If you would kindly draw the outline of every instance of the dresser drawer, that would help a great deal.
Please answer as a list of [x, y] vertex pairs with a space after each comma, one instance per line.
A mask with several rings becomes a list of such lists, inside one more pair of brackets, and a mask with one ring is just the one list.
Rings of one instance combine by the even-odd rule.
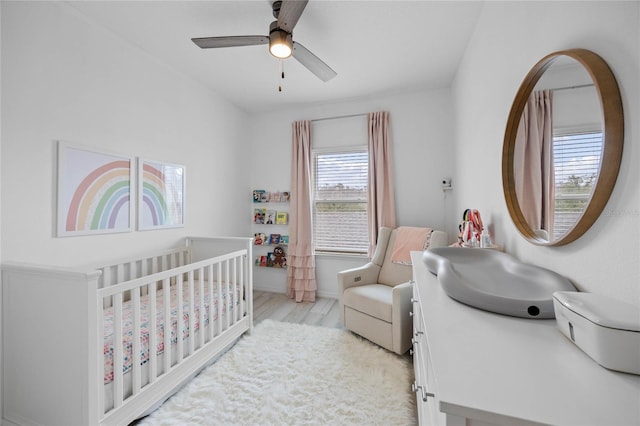
[[413, 332], [412, 341], [413, 345], [412, 349], [415, 380], [413, 385], [413, 389], [416, 393], [416, 398], [418, 410], [419, 425], [432, 425], [443, 424], [444, 420], [440, 418], [437, 402], [436, 386], [430, 360], [428, 344], [425, 332], [424, 318], [422, 314], [422, 307], [415, 283], [413, 285], [413, 296], [412, 300], [413, 308]]

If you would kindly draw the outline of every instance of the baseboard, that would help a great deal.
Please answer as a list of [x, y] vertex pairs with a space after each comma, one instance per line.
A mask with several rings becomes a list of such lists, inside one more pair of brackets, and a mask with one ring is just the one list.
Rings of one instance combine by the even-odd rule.
[[317, 296], [319, 297], [326, 298], [334, 299], [338, 299], [338, 294], [335, 292], [318, 290], [317, 292]]
[[255, 290], [264, 291], [275, 293], [286, 294], [286, 288], [281, 285], [276, 284], [272, 283], [258, 283], [254, 281], [253, 285], [253, 289]]
[[[253, 290], [264, 291], [274, 293], [283, 294], [287, 294], [286, 289], [282, 289], [282, 287], [273, 285], [265, 284], [258, 284], [254, 283]], [[338, 299], [338, 294], [334, 292], [318, 290], [316, 293], [317, 297], [333, 299]]]

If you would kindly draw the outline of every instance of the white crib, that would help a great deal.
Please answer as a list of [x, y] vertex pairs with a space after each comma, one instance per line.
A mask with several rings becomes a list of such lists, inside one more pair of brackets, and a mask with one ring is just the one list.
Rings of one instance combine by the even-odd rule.
[[244, 333], [252, 330], [252, 238], [187, 238], [184, 246], [135, 259], [129, 259], [104, 266], [76, 269], [9, 263], [2, 265], [3, 315], [3, 424], [32, 425], [125, 425], [151, 411], [232, 344]]

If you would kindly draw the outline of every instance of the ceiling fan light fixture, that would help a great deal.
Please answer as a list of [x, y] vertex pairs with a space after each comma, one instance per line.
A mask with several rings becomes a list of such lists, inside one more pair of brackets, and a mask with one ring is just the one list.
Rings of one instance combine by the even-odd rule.
[[277, 26], [277, 21], [274, 21], [271, 26], [269, 37], [269, 50], [271, 54], [277, 58], [282, 59], [290, 57], [293, 51], [293, 45], [292, 38], [291, 34], [281, 29], [274, 26], [275, 23]]

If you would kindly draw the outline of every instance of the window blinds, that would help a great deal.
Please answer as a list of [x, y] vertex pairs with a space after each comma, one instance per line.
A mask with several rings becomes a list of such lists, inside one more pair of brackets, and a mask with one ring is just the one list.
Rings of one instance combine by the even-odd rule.
[[365, 146], [337, 151], [324, 150], [313, 153], [313, 196], [314, 244], [316, 252], [335, 253], [366, 253], [368, 245], [367, 211], [368, 154]]

